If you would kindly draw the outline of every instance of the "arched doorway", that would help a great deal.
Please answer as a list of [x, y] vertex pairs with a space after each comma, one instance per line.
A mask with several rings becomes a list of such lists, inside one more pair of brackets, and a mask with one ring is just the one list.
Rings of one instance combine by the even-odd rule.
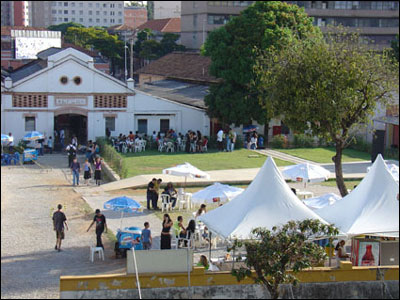
[[[70, 109], [66, 111], [61, 111], [55, 112], [54, 117], [54, 129], [59, 133], [60, 129], [64, 129], [65, 136], [65, 140], [64, 144], [66, 145], [71, 142], [73, 136], [76, 136], [79, 144], [83, 144], [86, 145], [87, 141], [88, 132], [87, 127], [88, 122], [87, 121], [87, 111], [75, 110]], [[59, 137], [55, 142], [56, 146], [59, 142]]]

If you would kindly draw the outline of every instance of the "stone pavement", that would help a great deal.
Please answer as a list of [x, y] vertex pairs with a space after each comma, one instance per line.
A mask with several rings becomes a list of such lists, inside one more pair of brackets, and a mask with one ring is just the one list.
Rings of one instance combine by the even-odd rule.
[[[126, 260], [118, 260], [114, 258], [113, 246], [103, 237], [105, 245], [105, 262], [96, 260], [94, 264], [89, 261], [89, 246], [94, 245], [96, 240], [93, 228], [88, 234], [86, 230], [93, 219], [82, 210], [84, 202], [79, 195], [74, 192], [70, 180], [70, 171], [66, 168], [67, 160], [65, 155], [53, 154], [38, 158], [43, 169], [36, 165], [6, 166], [1, 166], [1, 298], [17, 298], [22, 299], [41, 298], [59, 298], [59, 275], [80, 275], [118, 273], [123, 273], [126, 269]], [[53, 249], [56, 241], [51, 218], [53, 210], [59, 203], [63, 204], [68, 221], [69, 229], [66, 233], [62, 246], [63, 251], [59, 253]]]

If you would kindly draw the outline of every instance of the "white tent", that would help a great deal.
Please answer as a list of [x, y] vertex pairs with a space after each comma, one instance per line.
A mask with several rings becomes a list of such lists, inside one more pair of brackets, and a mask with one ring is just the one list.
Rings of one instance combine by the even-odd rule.
[[298, 221], [306, 219], [318, 219], [326, 223], [316, 214], [302, 203], [295, 195], [287, 184], [272, 158], [268, 157], [267, 161], [262, 167], [253, 181], [245, 191], [228, 203], [209, 212], [198, 219], [204, 222], [211, 231], [225, 238], [234, 237], [243, 239], [250, 238], [252, 229], [259, 227], [265, 227], [270, 230], [274, 226], [282, 225], [292, 220]]
[[286, 179], [290, 179], [294, 181], [302, 181], [306, 183], [309, 182], [320, 182], [324, 181], [328, 179], [330, 175], [330, 171], [320, 166], [312, 164], [307, 163], [305, 164], [299, 164], [285, 167], [282, 173]]
[[329, 205], [332, 205], [337, 201], [342, 199], [343, 198], [334, 193], [329, 193], [321, 196], [307, 199], [303, 200], [303, 203], [308, 207], [313, 210], [321, 209], [322, 208]]
[[193, 194], [192, 198], [192, 202], [195, 203], [200, 204], [204, 203], [211, 204], [215, 202], [219, 202], [221, 203], [230, 201], [244, 191], [244, 189], [222, 184], [217, 182], [211, 185], [204, 189]]
[[[387, 164], [387, 166], [389, 170], [394, 178], [396, 182], [399, 182], [399, 167], [397, 165], [393, 164]], [[369, 172], [371, 168], [372, 167], [368, 167], [367, 170], [367, 172]]]
[[337, 227], [343, 232], [351, 236], [365, 234], [374, 234], [387, 233], [384, 235], [398, 235], [399, 227], [399, 202], [396, 197], [399, 192], [399, 185], [394, 179], [386, 165], [381, 155], [378, 155], [370, 170], [358, 186], [348, 195], [333, 205], [321, 209], [316, 212], [323, 218]]

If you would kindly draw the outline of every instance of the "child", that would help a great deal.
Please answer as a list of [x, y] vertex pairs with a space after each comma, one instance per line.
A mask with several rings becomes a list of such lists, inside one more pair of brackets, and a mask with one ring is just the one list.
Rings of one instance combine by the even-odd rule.
[[88, 159], [85, 159], [84, 170], [84, 174], [85, 184], [87, 185], [89, 184], [89, 180], [91, 177], [91, 170], [90, 166], [89, 161]]
[[143, 249], [146, 250], [150, 250], [152, 246], [152, 240], [151, 231], [149, 230], [149, 226], [150, 227], [148, 222], [145, 222], [144, 225], [145, 228], [142, 230], [141, 241], [142, 239]]

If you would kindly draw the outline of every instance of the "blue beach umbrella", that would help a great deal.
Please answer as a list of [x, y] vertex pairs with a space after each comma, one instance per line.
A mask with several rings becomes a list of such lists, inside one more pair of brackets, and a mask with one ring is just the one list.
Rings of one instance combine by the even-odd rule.
[[44, 139], [44, 135], [41, 133], [37, 131], [30, 131], [32, 132], [28, 132], [23, 138], [24, 141], [35, 141], [40, 139]]
[[1, 134], [1, 142], [6, 142], [10, 140], [11, 139], [10, 136], [9, 136], [5, 134]]
[[253, 132], [258, 130], [259, 128], [258, 126], [254, 125], [250, 125], [243, 128], [243, 133]]
[[129, 213], [130, 212], [138, 211], [141, 207], [140, 203], [128, 197], [125, 196], [121, 197], [114, 198], [104, 203], [104, 209], [108, 210], [119, 211], [121, 212], [121, 224], [120, 226], [122, 230], [122, 225], [123, 213], [125, 212]]

